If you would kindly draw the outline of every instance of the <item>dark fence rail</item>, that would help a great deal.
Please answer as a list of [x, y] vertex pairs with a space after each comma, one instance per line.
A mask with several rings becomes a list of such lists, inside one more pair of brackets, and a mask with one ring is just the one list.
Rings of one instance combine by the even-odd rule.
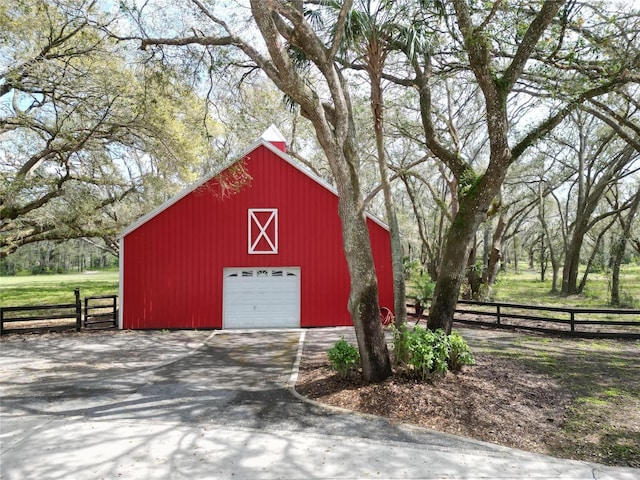
[[75, 303], [49, 305], [19, 306], [0, 307], [0, 335], [11, 333], [40, 333], [54, 331], [66, 331], [73, 330], [78, 331], [117, 328], [117, 295], [93, 296], [84, 298], [84, 313], [79, 289], [74, 289]]
[[454, 315], [454, 321], [462, 324], [475, 325], [507, 329], [518, 329], [589, 338], [617, 338], [640, 339], [640, 310], [561, 307], [527, 305], [507, 303], [459, 300]]
[[[82, 311], [79, 288], [74, 290], [75, 302], [67, 304], [4, 307], [0, 308], [0, 335], [7, 333], [24, 332], [33, 332], [58, 331], [73, 330], [80, 331], [81, 327]], [[11, 324], [11, 328], [5, 328], [5, 323]]]

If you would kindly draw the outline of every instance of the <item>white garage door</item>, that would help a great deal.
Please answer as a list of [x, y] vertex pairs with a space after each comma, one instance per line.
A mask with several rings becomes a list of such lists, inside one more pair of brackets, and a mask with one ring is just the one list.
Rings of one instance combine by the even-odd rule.
[[223, 290], [223, 328], [230, 329], [253, 328], [298, 328], [300, 324], [300, 268], [226, 268], [223, 273], [224, 277]]

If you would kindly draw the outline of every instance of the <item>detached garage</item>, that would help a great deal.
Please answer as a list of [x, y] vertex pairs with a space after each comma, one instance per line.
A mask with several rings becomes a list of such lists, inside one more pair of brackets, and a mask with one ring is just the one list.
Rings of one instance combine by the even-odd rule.
[[[120, 327], [125, 329], [194, 328], [236, 329], [251, 328], [289, 328], [352, 325], [347, 307], [350, 284], [342, 243], [337, 194], [333, 188], [301, 166], [285, 153], [285, 141], [273, 126], [236, 161], [184, 191], [126, 229], [120, 236]], [[393, 289], [389, 235], [387, 227], [369, 215], [367, 219], [374, 254], [381, 306], [393, 308]]]

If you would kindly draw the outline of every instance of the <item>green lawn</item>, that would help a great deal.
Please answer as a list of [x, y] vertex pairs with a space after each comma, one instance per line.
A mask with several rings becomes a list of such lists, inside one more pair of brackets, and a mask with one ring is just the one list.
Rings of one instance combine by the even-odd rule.
[[[73, 289], [80, 288], [82, 297], [96, 295], [118, 294], [119, 275], [116, 270], [55, 275], [22, 276], [14, 277], [0, 277], [0, 305], [7, 306], [65, 303], [73, 301]], [[539, 281], [539, 272], [523, 271], [517, 274], [512, 272], [501, 273], [492, 291], [493, 301], [541, 305], [587, 307], [607, 307], [609, 299], [608, 283], [609, 277], [603, 274], [590, 274], [584, 294], [565, 297], [551, 293], [551, 282], [550, 277], [544, 282]], [[640, 308], [640, 265], [625, 265], [621, 277], [621, 296], [628, 304], [624, 307]]]
[[[606, 340], [594, 340], [520, 334], [503, 333], [492, 335], [471, 335], [469, 343], [475, 353], [487, 353], [493, 356], [507, 358], [532, 370], [549, 376], [557, 382], [557, 388], [562, 390], [571, 400], [559, 436], [550, 440], [548, 445], [553, 455], [620, 466], [640, 467], [640, 341]], [[540, 388], [532, 383], [531, 389]]]
[[0, 277], [0, 306], [44, 305], [74, 302], [74, 288], [80, 288], [81, 297], [97, 295], [107, 295], [118, 294], [119, 274], [116, 270], [92, 272], [52, 275], [5, 277]]
[[[522, 271], [518, 274], [511, 272], [499, 274], [497, 283], [492, 290], [492, 300], [499, 302], [505, 302], [555, 306], [605, 308], [609, 306], [609, 286], [610, 276], [602, 273], [591, 273], [588, 277], [584, 293], [580, 295], [564, 296], [551, 292], [551, 275], [548, 271], [546, 282], [541, 282], [539, 272], [533, 271]], [[625, 303], [624, 308], [640, 308], [640, 265], [624, 265], [621, 274], [621, 300]]]

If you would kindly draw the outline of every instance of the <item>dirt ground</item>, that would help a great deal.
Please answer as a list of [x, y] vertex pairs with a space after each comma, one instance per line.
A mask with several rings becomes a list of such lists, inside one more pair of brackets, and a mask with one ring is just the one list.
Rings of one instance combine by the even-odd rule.
[[389, 417], [394, 420], [529, 451], [614, 465], [640, 467], [640, 342], [593, 341], [537, 336], [465, 328], [463, 334], [473, 349], [476, 364], [434, 383], [422, 383], [398, 373], [381, 384], [364, 384], [358, 372], [343, 381], [331, 370], [325, 352], [304, 352], [296, 388], [301, 394], [324, 403], [357, 411]]

